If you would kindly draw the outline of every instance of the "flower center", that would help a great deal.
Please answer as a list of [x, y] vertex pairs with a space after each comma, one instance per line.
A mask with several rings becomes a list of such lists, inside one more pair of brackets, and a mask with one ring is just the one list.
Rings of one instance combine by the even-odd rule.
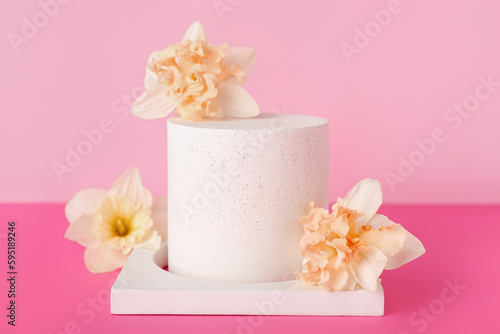
[[359, 238], [352, 238], [348, 236], [346, 236], [347, 245], [351, 250], [355, 250], [357, 249], [357, 245], [360, 243]]
[[115, 232], [117, 235], [122, 237], [127, 235], [129, 230], [128, 226], [120, 219], [117, 219], [115, 223]]
[[100, 242], [105, 244], [109, 247], [124, 250], [128, 250], [134, 247], [134, 245], [141, 241], [152, 225], [151, 214], [151, 210], [139, 204], [135, 204], [125, 197], [116, 195], [105, 197], [100, 204], [95, 216], [94, 234]]
[[246, 73], [241, 66], [234, 64], [229, 67], [223, 64], [227, 45], [213, 46], [201, 41], [186, 40], [169, 46], [155, 57], [148, 63], [149, 70], [156, 74], [158, 82], [166, 84], [166, 96], [178, 98], [177, 111], [182, 118], [197, 120], [204, 118], [217, 118], [222, 117], [222, 109], [212, 102], [218, 95], [218, 88], [221, 83], [233, 78], [240, 82]]
[[346, 257], [347, 261], [354, 260], [352, 259], [356, 259], [359, 257], [359, 253], [368, 250], [368, 247], [358, 238], [352, 238], [348, 236], [346, 236], [346, 246], [349, 248], [350, 252], [346, 254]]

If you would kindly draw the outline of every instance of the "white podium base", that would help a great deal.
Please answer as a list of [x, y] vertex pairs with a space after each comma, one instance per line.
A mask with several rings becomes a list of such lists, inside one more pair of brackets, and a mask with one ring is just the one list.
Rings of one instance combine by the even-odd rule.
[[327, 292], [318, 287], [304, 287], [297, 281], [249, 284], [202, 281], [172, 274], [162, 269], [167, 264], [167, 246], [157, 252], [143, 249], [135, 249], [111, 289], [111, 314], [181, 314], [204, 315], [291, 315], [314, 316], [382, 316], [384, 312], [384, 292], [381, 284], [375, 293], [363, 290], [336, 292]]

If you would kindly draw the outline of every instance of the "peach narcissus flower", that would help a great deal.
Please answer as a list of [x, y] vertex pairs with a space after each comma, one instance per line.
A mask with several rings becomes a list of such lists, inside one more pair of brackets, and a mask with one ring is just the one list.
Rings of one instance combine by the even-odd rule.
[[181, 42], [168, 46], [165, 50], [153, 52], [149, 57], [144, 84], [146, 90], [133, 104], [131, 108], [132, 113], [141, 118], [150, 119], [165, 117], [175, 109], [182, 118], [197, 121], [209, 118], [220, 118], [225, 116], [242, 117], [253, 117], [260, 113], [258, 105], [249, 93], [241, 87], [250, 74], [255, 62], [255, 50], [248, 47], [229, 47], [225, 44], [217, 46], [211, 44], [202, 25], [197, 21], [190, 26]]
[[86, 189], [78, 192], [67, 204], [65, 208], [66, 217], [70, 224], [65, 233], [65, 238], [77, 242], [86, 248], [84, 255], [84, 262], [90, 272], [97, 273], [109, 272], [124, 266], [133, 248], [146, 248], [156, 250], [160, 248], [162, 241], [166, 241], [167, 218], [167, 205], [166, 198], [158, 196], [152, 196], [149, 190], [143, 187], [139, 172], [136, 168], [129, 168], [117, 179], [109, 190], [97, 189]]
[[310, 213], [301, 219], [305, 233], [299, 247], [304, 260], [303, 271], [296, 273], [296, 277], [305, 285], [311, 286], [318, 285], [329, 291], [353, 290], [360, 287], [370, 291], [376, 291], [378, 284], [378, 278], [384, 269], [395, 269], [411, 261], [424, 254], [425, 250], [422, 244], [419, 240], [400, 225], [389, 220], [386, 216], [375, 214], [382, 203], [382, 192], [380, 183], [376, 180], [366, 179], [361, 181], [346, 195], [345, 199], [339, 198], [337, 203], [333, 206], [331, 215], [327, 210], [314, 207], [314, 203], [310, 204]]

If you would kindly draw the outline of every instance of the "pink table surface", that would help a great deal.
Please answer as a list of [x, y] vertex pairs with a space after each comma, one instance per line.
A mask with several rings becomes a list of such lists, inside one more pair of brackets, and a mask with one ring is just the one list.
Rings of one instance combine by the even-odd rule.
[[[0, 204], [0, 240], [2, 277], [0, 285], [1, 333], [121, 333], [226, 333], [230, 334], [271, 333], [304, 333], [308, 332], [327, 333], [339, 332], [356, 333], [491, 333], [499, 331], [498, 299], [500, 295], [498, 250], [500, 229], [500, 206], [438, 206], [384, 205], [380, 211], [395, 221], [401, 223], [421, 239], [428, 251], [423, 257], [397, 270], [384, 272], [382, 276], [386, 299], [385, 317], [301, 317], [269, 316], [253, 319], [254, 328], [248, 325], [248, 316], [117, 316], [109, 313], [109, 290], [119, 271], [98, 275], [88, 272], [83, 263], [83, 247], [64, 239], [63, 235], [68, 223], [64, 217], [63, 204]], [[9, 219], [17, 221], [17, 254], [18, 266], [16, 327], [7, 326], [7, 258], [6, 232]], [[455, 290], [448, 288], [450, 284], [460, 286]]]

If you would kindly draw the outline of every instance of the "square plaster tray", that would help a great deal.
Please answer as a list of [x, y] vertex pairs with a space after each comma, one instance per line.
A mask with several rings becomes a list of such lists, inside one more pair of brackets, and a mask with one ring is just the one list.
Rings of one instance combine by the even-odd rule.
[[167, 263], [167, 246], [157, 251], [135, 248], [111, 289], [111, 314], [180, 314], [203, 315], [292, 315], [315, 316], [382, 316], [384, 312], [384, 292], [381, 284], [376, 292], [371, 292], [361, 289], [354, 291], [328, 292], [318, 287], [304, 287], [297, 281], [289, 281], [269, 283], [228, 283], [205, 281], [179, 276], [162, 269]]

